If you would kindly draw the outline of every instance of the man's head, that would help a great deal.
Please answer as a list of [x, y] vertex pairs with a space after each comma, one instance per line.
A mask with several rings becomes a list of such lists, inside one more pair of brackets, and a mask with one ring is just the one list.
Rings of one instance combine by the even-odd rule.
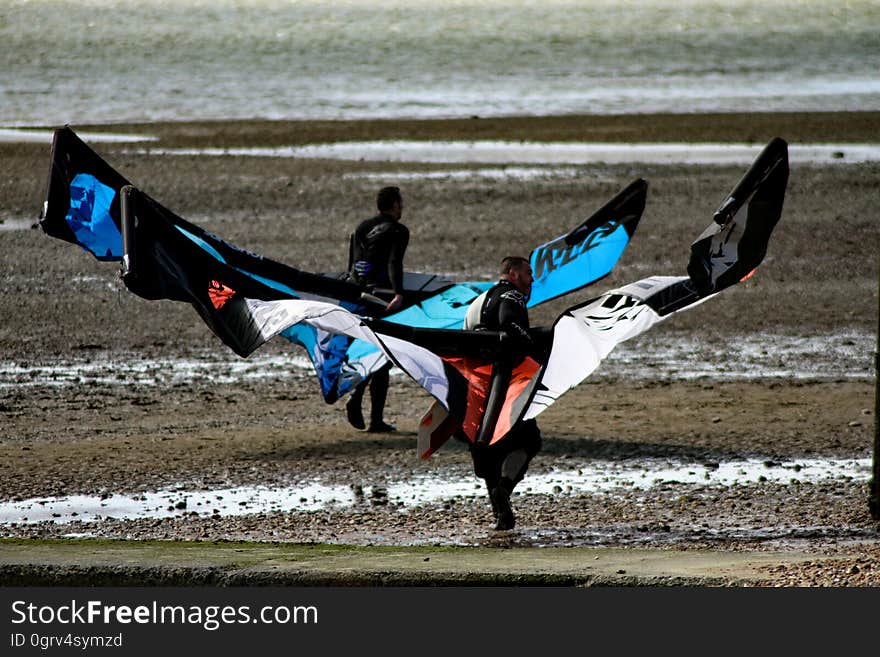
[[395, 186], [391, 186], [380, 189], [377, 195], [377, 208], [381, 213], [390, 215], [395, 219], [399, 220], [402, 214], [403, 205], [401, 193], [399, 188]]
[[533, 280], [533, 274], [531, 266], [527, 259], [519, 256], [509, 256], [502, 259], [500, 275], [502, 279], [510, 282], [521, 292], [528, 298], [530, 296]]

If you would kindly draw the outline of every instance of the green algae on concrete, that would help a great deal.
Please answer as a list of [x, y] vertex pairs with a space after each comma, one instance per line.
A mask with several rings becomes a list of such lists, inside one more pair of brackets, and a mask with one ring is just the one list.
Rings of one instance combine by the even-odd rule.
[[387, 547], [368, 547], [319, 544], [91, 540], [6, 540], [0, 540], [0, 585], [5, 586], [742, 586], [766, 580], [769, 566], [816, 559], [816, 555], [794, 552], [746, 552], [699, 550], [683, 551], [621, 548]]

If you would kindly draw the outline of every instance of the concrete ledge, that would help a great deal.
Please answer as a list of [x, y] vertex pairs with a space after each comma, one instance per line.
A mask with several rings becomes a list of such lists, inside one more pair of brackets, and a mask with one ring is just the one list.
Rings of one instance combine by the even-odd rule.
[[364, 547], [329, 545], [80, 540], [0, 540], [0, 586], [570, 586], [747, 586], [770, 579], [766, 567], [818, 559], [817, 555], [791, 552], [742, 552], [695, 550], [686, 551], [604, 548], [510, 548]]

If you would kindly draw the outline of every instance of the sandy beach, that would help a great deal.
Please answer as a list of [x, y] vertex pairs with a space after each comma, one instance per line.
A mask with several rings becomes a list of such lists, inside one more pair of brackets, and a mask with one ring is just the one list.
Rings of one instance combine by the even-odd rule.
[[[425, 464], [415, 457], [416, 421], [430, 403], [428, 395], [404, 377], [394, 377], [385, 414], [400, 430], [386, 437], [362, 433], [348, 427], [342, 404], [326, 405], [311, 376], [256, 377], [225, 384], [220, 365], [215, 370], [175, 385], [132, 385], [110, 382], [59, 385], [44, 374], [0, 389], [0, 502], [51, 496], [133, 494], [178, 487], [283, 486], [310, 480], [372, 490], [421, 475], [468, 476], [471, 462], [465, 449], [450, 445]], [[149, 145], [95, 144], [94, 149], [121, 173], [176, 213], [247, 249], [310, 271], [336, 271], [345, 267], [348, 232], [372, 212], [375, 190], [401, 173], [462, 169], [443, 164], [158, 154], [158, 149], [250, 147], [383, 139], [609, 142], [701, 142], [763, 144], [776, 135], [794, 143], [872, 144], [879, 133], [880, 112], [529, 117], [425, 121], [156, 123], [73, 127], [77, 130], [157, 136]], [[792, 550], [843, 557], [830, 565], [816, 561], [782, 569], [766, 567], [764, 585], [880, 586], [880, 533], [868, 510], [868, 483], [855, 475], [809, 483], [770, 480], [721, 487], [663, 482], [648, 489], [621, 489], [613, 494], [523, 494], [513, 498], [519, 524], [513, 532], [492, 532], [489, 502], [482, 496], [402, 508], [387, 500], [367, 499], [343, 508], [277, 512], [267, 509], [248, 515], [201, 514], [190, 508], [166, 518], [4, 524], [0, 536], [46, 538], [83, 534], [109, 538], [272, 541], [366, 545], [635, 546], [663, 549]], [[704, 466], [751, 458], [773, 465], [810, 458], [871, 459], [875, 419], [873, 352], [865, 349], [862, 374], [830, 370], [812, 377], [693, 378], [669, 375], [589, 379], [539, 417], [545, 445], [529, 473], [537, 475], [575, 464], [669, 458]], [[407, 200], [404, 220], [412, 235], [405, 268], [467, 280], [492, 280], [497, 261], [567, 231], [637, 176], [650, 182], [647, 209], [632, 243], [610, 276], [589, 289], [533, 310], [533, 324], [549, 323], [562, 309], [609, 289], [653, 274], [683, 275], [689, 247], [745, 169], [739, 166], [592, 164], [579, 165], [574, 176], [409, 178], [399, 183]], [[71, 244], [47, 237], [36, 227], [49, 167], [49, 144], [0, 143], [0, 361], [30, 371], [63, 363], [201, 358], [240, 360], [214, 337], [189, 305], [140, 299], [124, 290], [116, 266], [98, 262]], [[793, 165], [782, 218], [756, 275], [703, 305], [650, 331], [650, 340], [685, 340], [714, 346], [699, 358], [725, 359], [724, 343], [766, 335], [766, 359], [786, 340], [821, 337], [831, 348], [877, 332], [879, 230], [875, 206], [880, 164]], [[294, 348], [277, 339], [260, 350], [283, 360]]]

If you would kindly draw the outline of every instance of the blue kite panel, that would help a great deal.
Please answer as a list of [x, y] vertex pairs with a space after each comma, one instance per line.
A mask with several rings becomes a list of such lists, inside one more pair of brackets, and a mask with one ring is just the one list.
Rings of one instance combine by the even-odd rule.
[[531, 264], [533, 271], [534, 281], [528, 306], [532, 307], [562, 295], [567, 294], [589, 282], [598, 280], [610, 273], [627, 246], [630, 236], [622, 224], [616, 224], [609, 233], [607, 225], [595, 230], [585, 239], [577, 244], [568, 246], [563, 239], [558, 239], [536, 248], [531, 255]]
[[78, 174], [72, 180], [70, 186], [70, 206], [65, 218], [79, 244], [100, 260], [119, 260], [122, 256], [122, 236], [109, 211], [116, 194], [114, 189], [102, 183], [91, 174]]
[[384, 319], [391, 322], [422, 328], [445, 328], [458, 329], [462, 327], [467, 308], [474, 299], [495, 284], [491, 282], [470, 282], [457, 284], [435, 295]]
[[304, 324], [291, 326], [280, 334], [293, 343], [304, 347], [313, 365], [324, 399], [331, 402], [346, 394], [362, 379], [356, 367], [344, 368], [347, 363], [353, 363], [366, 354], [378, 351], [375, 346], [360, 340], [353, 340], [347, 336], [329, 334]]

